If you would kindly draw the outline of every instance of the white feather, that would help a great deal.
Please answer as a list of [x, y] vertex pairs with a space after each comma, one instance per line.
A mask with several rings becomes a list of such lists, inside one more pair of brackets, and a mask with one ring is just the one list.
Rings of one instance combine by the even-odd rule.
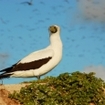
[[51, 57], [53, 57], [54, 53], [54, 52], [51, 48], [50, 50], [48, 46], [46, 49], [44, 49], [34, 52], [30, 54], [24, 58], [19, 62], [17, 63], [25, 63], [39, 60], [40, 59]]

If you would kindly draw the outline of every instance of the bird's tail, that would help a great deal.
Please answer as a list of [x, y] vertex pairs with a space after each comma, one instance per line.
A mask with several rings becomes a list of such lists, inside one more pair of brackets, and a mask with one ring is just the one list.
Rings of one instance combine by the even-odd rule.
[[2, 70], [0, 70], [0, 72], [10, 72], [10, 70], [14, 67], [12, 66], [7, 68], [6, 68]]
[[4, 72], [0, 74], [0, 79], [8, 78], [12, 75], [11, 70], [13, 69], [14, 65], [13, 65], [10, 67], [6, 68], [2, 70], [0, 70], [0, 72]]
[[10, 74], [8, 74], [2, 73], [4, 74], [0, 74], [0, 79], [8, 78], [12, 75]]

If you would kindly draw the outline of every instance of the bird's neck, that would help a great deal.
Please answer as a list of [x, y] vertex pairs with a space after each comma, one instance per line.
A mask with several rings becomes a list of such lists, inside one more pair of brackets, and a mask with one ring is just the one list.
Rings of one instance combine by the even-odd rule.
[[50, 36], [50, 42], [52, 47], [55, 48], [63, 50], [62, 49], [62, 42], [59, 34], [56, 33]]

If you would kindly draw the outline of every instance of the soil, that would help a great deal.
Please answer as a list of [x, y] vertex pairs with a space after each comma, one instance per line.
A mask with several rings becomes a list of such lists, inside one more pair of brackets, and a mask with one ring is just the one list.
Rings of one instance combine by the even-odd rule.
[[8, 97], [9, 93], [13, 93], [15, 91], [19, 92], [22, 86], [23, 87], [27, 85], [29, 85], [29, 83], [22, 83], [20, 84], [15, 84], [5, 85], [1, 85], [0, 83], [0, 105], [20, 105], [20, 103], [18, 101], [11, 99]]

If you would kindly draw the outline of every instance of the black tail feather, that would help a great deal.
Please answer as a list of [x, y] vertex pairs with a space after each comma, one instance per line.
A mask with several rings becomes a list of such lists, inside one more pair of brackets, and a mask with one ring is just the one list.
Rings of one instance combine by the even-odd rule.
[[13, 74], [8, 74], [2, 73], [4, 74], [0, 74], [0, 79], [8, 78]]
[[0, 72], [4, 72], [0, 74], [0, 79], [8, 78], [12, 75], [8, 72], [10, 72], [13, 67], [13, 66], [6, 68], [0, 71]]
[[14, 67], [12, 66], [7, 68], [6, 68], [2, 70], [0, 70], [0, 72], [8, 72]]

